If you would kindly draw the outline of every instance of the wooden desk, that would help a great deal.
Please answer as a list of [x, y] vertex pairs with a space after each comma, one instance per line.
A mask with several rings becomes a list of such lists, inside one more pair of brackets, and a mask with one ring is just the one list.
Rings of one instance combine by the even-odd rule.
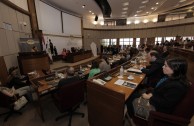
[[72, 63], [77, 62], [82, 60], [87, 59], [92, 57], [92, 53], [90, 49], [89, 51], [87, 51], [72, 53], [68, 54], [68, 56], [66, 58], [66, 62], [68, 62]]
[[[107, 125], [114, 126], [123, 126], [124, 124], [124, 114], [125, 102], [135, 89], [132, 89], [128, 87], [126, 87], [122, 85], [116, 85], [115, 83], [118, 79], [118, 74], [120, 67], [119, 65], [118, 67], [109, 71], [109, 73], [113, 78], [104, 85], [99, 85], [101, 84], [94, 83], [92, 79], [100, 78], [104, 77], [106, 73], [105, 74], [103, 73], [87, 81], [87, 91], [88, 111], [88, 115], [89, 125], [92, 126], [109, 126]], [[130, 80], [133, 82], [137, 83], [137, 85], [139, 85], [145, 77], [145, 74], [135, 74], [128, 72], [126, 73], [125, 73], [122, 79], [123, 80], [129, 80], [126, 78], [130, 75], [129, 74], [134, 76], [134, 80]], [[131, 66], [130, 61], [121, 65], [125, 67], [123, 68], [129, 67]]]
[[[35, 88], [37, 93], [38, 98], [36, 102], [36, 105], [37, 111], [39, 114], [43, 122], [44, 121], [45, 121], [43, 110], [43, 108], [41, 102], [41, 97], [45, 95], [49, 94], [58, 88], [58, 83], [60, 80], [60, 78], [54, 79], [47, 81], [44, 79], [51, 77], [55, 78], [55, 74], [53, 73], [52, 73], [49, 75], [44, 75], [42, 71], [39, 70], [34, 73], [38, 73], [36, 74], [29, 75], [28, 73], [28, 75], [30, 80], [30, 81]], [[88, 68], [83, 68], [83, 74], [84, 76], [88, 74], [90, 69]], [[65, 71], [60, 71], [63, 72]], [[55, 84], [52, 84], [53, 83]]]

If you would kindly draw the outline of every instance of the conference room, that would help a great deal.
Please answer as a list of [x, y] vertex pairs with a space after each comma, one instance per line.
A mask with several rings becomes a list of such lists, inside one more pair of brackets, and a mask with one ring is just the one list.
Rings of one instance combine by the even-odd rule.
[[[0, 125], [5, 126], [16, 126], [31, 125], [49, 126], [58, 125], [87, 126], [132, 126], [130, 125], [142, 126], [147, 125], [160, 126], [190, 126], [194, 125], [194, 100], [192, 99], [193, 93], [193, 69], [194, 25], [193, 8], [194, 4], [194, 0], [124, 0], [120, 1], [116, 0], [75, 0], [71, 1], [47, 0], [0, 0], [0, 64], [1, 68], [0, 73]], [[147, 90], [154, 92], [157, 87], [151, 88], [147, 85], [153, 75], [160, 77], [156, 84], [164, 77], [166, 76], [157, 72], [151, 75], [145, 72], [141, 69], [150, 69], [153, 65], [152, 60], [155, 61], [151, 52], [157, 52], [157, 58], [162, 58], [162, 65], [160, 64], [160, 72], [165, 73], [166, 66], [174, 70], [168, 61], [174, 58], [180, 58], [185, 60], [187, 64], [187, 69], [185, 73], [181, 71], [185, 76], [185, 80], [189, 85], [187, 90], [181, 98], [173, 107], [172, 112], [168, 112], [160, 111], [155, 105], [156, 109], [150, 110], [147, 118], [140, 118], [135, 114], [132, 118], [129, 113], [128, 101], [138, 92], [149, 94]], [[102, 64], [106, 64], [109, 68], [105, 70], [101, 70]], [[25, 99], [25, 103], [18, 103], [21, 99]], [[18, 82], [12, 82], [13, 78], [17, 78]], [[177, 97], [169, 101], [169, 103], [178, 99]], [[4, 91], [12, 92], [11, 96]], [[148, 104], [155, 106], [150, 100]], [[25, 89], [25, 93], [18, 92]], [[63, 87], [58, 85], [63, 82]], [[143, 92], [145, 87], [147, 92]], [[20, 104], [19, 109], [16, 104]], [[18, 83], [22, 84], [18, 87]], [[26, 87], [30, 87], [28, 91]]]

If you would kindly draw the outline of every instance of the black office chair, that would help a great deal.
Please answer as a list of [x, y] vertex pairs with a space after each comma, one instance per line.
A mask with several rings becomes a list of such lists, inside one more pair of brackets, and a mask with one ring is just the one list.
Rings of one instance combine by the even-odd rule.
[[4, 123], [5, 122], [14, 114], [18, 114], [21, 115], [22, 113], [18, 111], [14, 110], [14, 104], [15, 100], [14, 97], [10, 97], [6, 95], [1, 92], [0, 93], [0, 98], [1, 102], [0, 103], [0, 107], [4, 108], [9, 109], [9, 111], [4, 113], [0, 113], [0, 116], [7, 115], [4, 119]]
[[69, 122], [68, 126], [72, 126], [71, 125], [72, 116], [76, 114], [77, 115], [82, 115], [80, 116], [84, 117], [84, 113], [75, 112], [75, 111], [79, 106], [84, 99], [84, 92], [85, 80], [81, 80], [71, 83], [65, 84], [61, 87], [60, 88], [54, 95], [53, 93], [53, 97], [55, 104], [61, 113], [67, 112], [67, 113], [56, 118], [56, 122], [57, 121], [63, 117], [66, 116], [70, 116], [69, 118]]

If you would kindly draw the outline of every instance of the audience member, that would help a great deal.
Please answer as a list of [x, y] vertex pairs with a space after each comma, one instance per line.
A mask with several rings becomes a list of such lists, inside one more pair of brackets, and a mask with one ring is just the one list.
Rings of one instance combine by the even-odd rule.
[[141, 71], [146, 74], [147, 79], [146, 86], [151, 87], [153, 87], [154, 88], [157, 82], [164, 76], [162, 71], [162, 67], [164, 63], [164, 60], [163, 59], [159, 57], [159, 53], [156, 51], [150, 51], [147, 56], [148, 56], [148, 60], [150, 63], [150, 65], [148, 66], [145, 67], [147, 68], [142, 68]]
[[155, 108], [155, 110], [160, 112], [167, 113], [172, 113], [175, 108], [175, 106], [179, 103], [186, 93], [188, 89], [189, 85], [186, 76], [188, 64], [186, 60], [185, 59], [177, 58], [173, 58], [165, 61], [163, 68], [163, 72], [166, 76], [159, 81], [156, 86], [152, 92], [147, 94], [148, 93], [139, 94], [139, 92], [137, 91], [133, 93], [127, 101], [126, 103], [128, 108], [128, 112], [131, 117], [134, 116], [134, 109], [132, 103], [134, 99], [140, 97], [140, 96], [144, 98], [144, 99], [148, 99], [151, 106]]
[[36, 46], [33, 46], [31, 50], [31, 52], [38, 52], [38, 50]]
[[170, 54], [169, 53], [167, 46], [163, 46], [163, 51], [161, 55], [162, 58], [168, 58], [166, 57]]
[[66, 70], [65, 74], [64, 72], [64, 78], [59, 81], [58, 86], [59, 88], [66, 84], [72, 83], [79, 80], [79, 77], [75, 75], [75, 71], [73, 67], [68, 67]]
[[93, 61], [92, 64], [89, 74], [88, 78], [91, 78], [97, 74], [101, 72], [99, 68], [99, 63], [97, 61]]
[[64, 47], [61, 54], [63, 59], [65, 59], [67, 55], [67, 52], [65, 48]]
[[14, 86], [15, 89], [21, 88], [22, 87], [29, 86], [28, 81], [29, 83], [29, 78], [26, 76], [21, 76], [19, 72], [18, 67], [14, 67], [14, 66], [10, 68], [9, 71], [8, 84], [6, 85], [10, 88], [12, 88]]
[[49, 44], [51, 53], [53, 56], [53, 44], [49, 38]]
[[111, 68], [111, 67], [106, 56], [103, 56], [99, 65], [100, 70], [101, 72], [105, 71], [109, 71]]

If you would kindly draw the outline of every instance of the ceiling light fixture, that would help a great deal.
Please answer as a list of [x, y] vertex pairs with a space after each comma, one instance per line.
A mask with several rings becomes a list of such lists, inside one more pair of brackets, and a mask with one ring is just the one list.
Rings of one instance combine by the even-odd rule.
[[151, 21], [156, 22], [157, 22], [157, 18], [155, 18]]
[[125, 2], [124, 1], [123, 6], [128, 6], [129, 4], [129, 2]]
[[158, 3], [157, 1], [156, 5], [160, 4]]
[[131, 21], [127, 21], [127, 24], [131, 24]]
[[133, 15], [136, 17], [137, 15], [138, 14]]
[[142, 23], [147, 23], [149, 21], [146, 19], [142, 21], [144, 22]]
[[142, 10], [138, 10], [138, 11], [135, 12], [138, 13], [142, 12]]
[[147, 7], [145, 6], [140, 6], [139, 8], [141, 9]]
[[122, 13], [122, 14], [126, 14], [128, 12], [125, 11], [123, 12]]
[[85, 8], [85, 5], [82, 5], [82, 8]]
[[178, 2], [185, 2], [187, 0], [181, 0]]
[[122, 10], [128, 10], [127, 6], [126, 8], [122, 8]]
[[94, 15], [94, 13], [91, 14]]
[[150, 2], [148, 1], [150, 0], [145, 0], [140, 3], [144, 4]]
[[138, 24], [141, 22], [139, 20], [134, 20], [136, 21], [133, 23]]
[[154, 8], [155, 7], [150, 8], [153, 10]]
[[89, 10], [90, 14], [92, 11]]

